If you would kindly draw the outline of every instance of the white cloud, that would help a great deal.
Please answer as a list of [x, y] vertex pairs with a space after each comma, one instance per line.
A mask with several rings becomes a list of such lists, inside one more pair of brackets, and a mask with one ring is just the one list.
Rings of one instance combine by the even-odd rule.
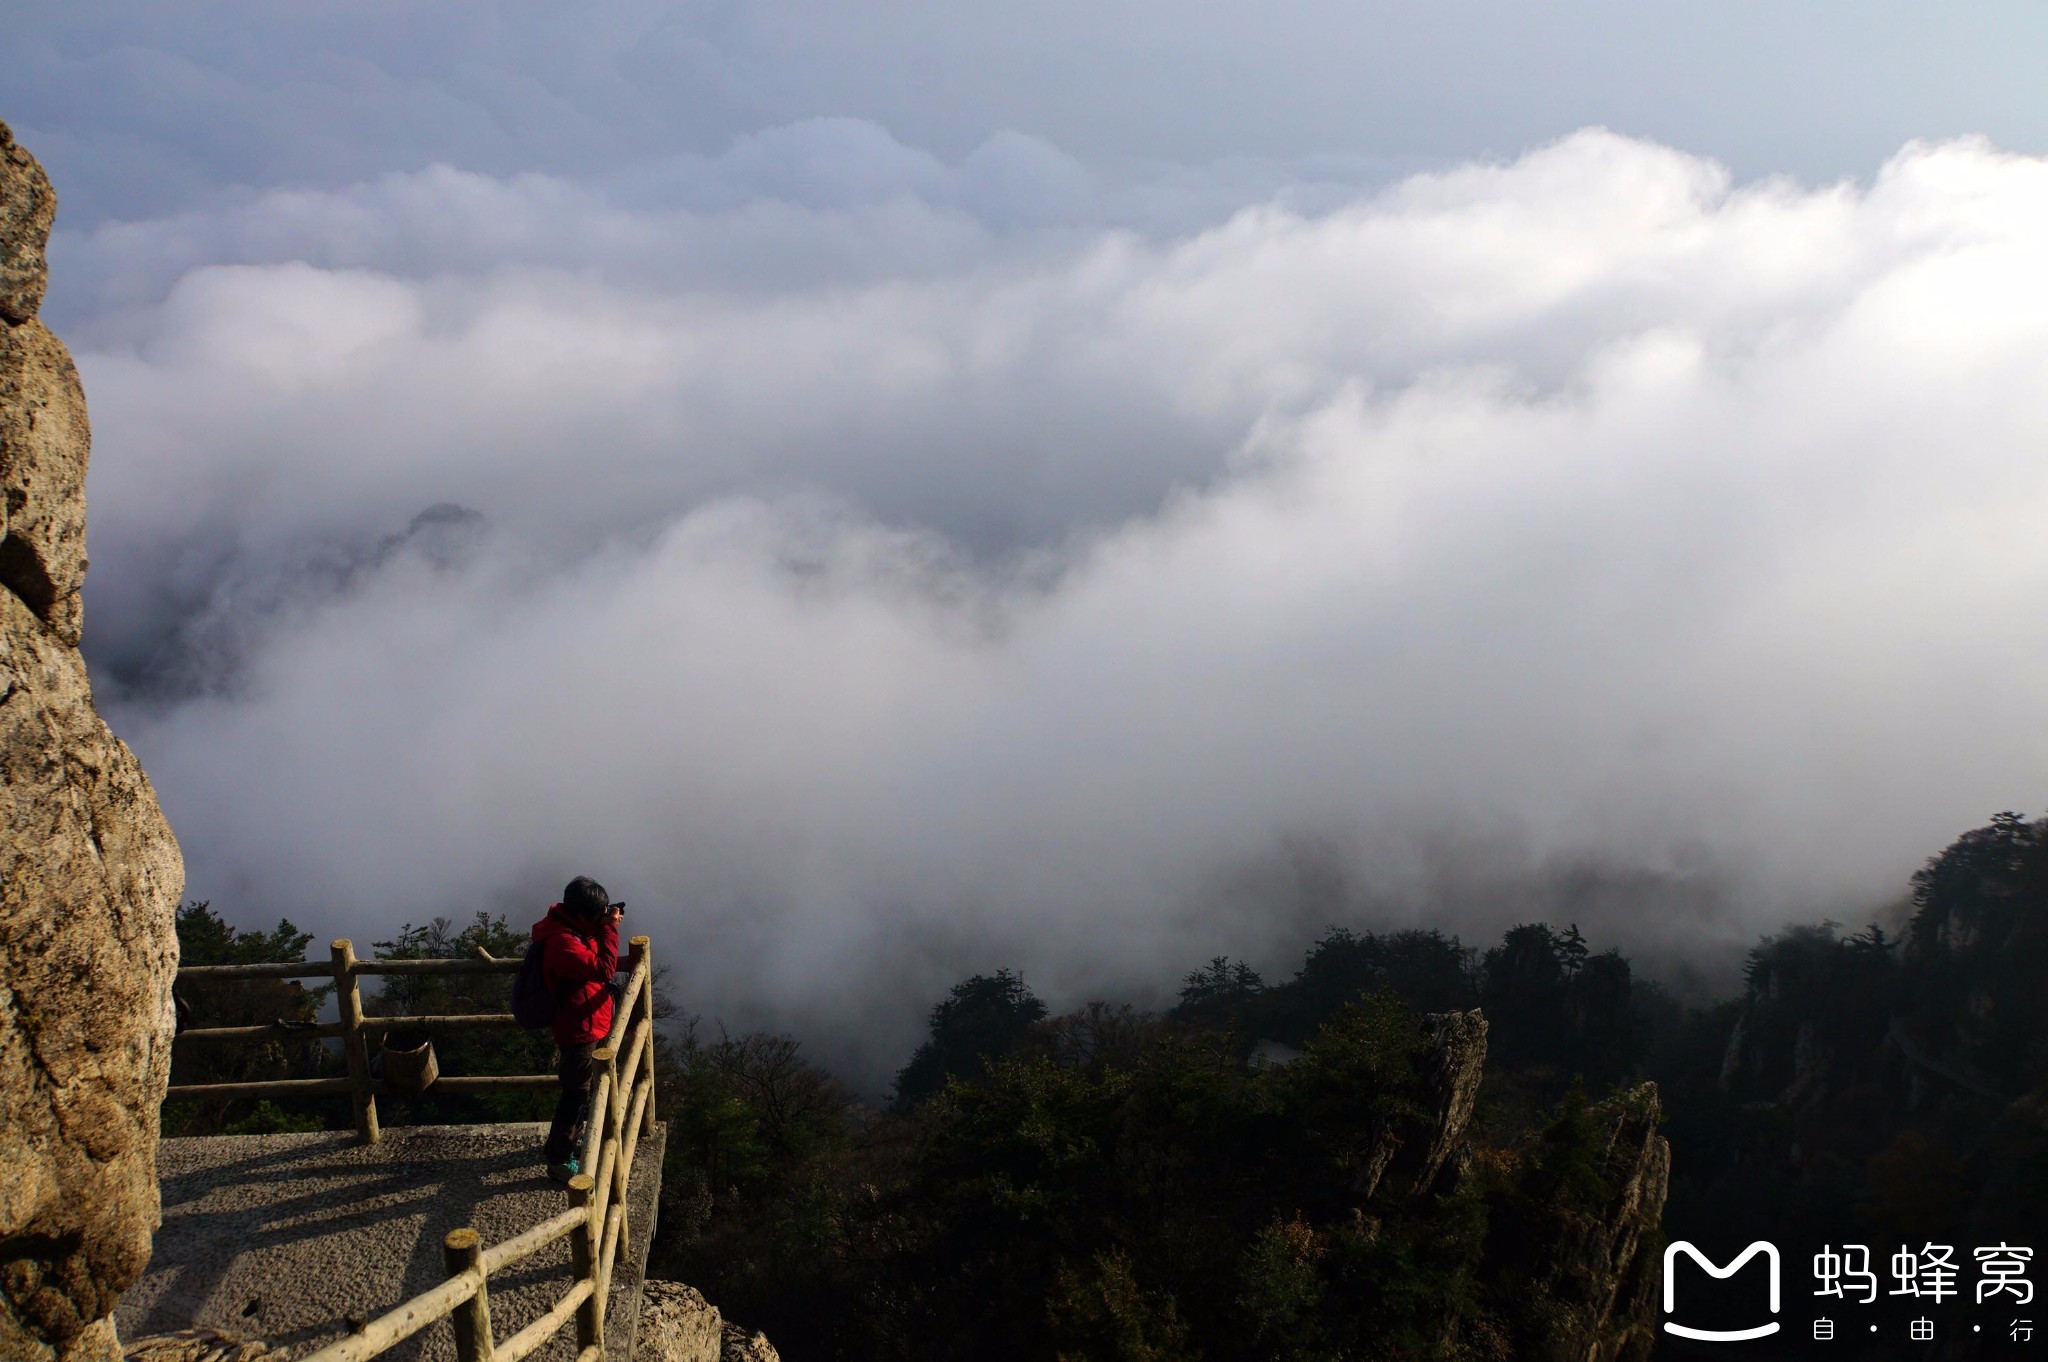
[[[1263, 205], [1192, 236], [996, 229], [959, 205], [964, 169], [891, 152], [894, 191], [692, 210], [624, 206], [553, 181], [431, 172], [329, 196], [264, 196], [221, 218], [118, 228], [173, 263], [171, 284], [88, 326], [80, 356], [95, 414], [93, 646], [134, 671], [173, 612], [239, 666], [233, 686], [121, 711], [187, 848], [194, 889], [237, 911], [284, 905], [320, 927], [527, 901], [577, 870], [596, 874], [660, 932], [693, 1008], [849, 1027], [889, 988], [867, 1062], [887, 1064], [933, 994], [965, 970], [1018, 962], [1061, 999], [1235, 950], [1277, 963], [1332, 911], [1439, 912], [1456, 925], [1564, 908], [1638, 941], [1737, 939], [1781, 914], [1888, 899], [1918, 860], [1992, 810], [2035, 800], [2048, 742], [2026, 718], [2048, 679], [2048, 463], [2048, 165], [1969, 142], [1907, 147], [1867, 189], [1735, 183], [1713, 164], [1593, 131], [1503, 166], [1464, 166], [1312, 215]], [[661, 256], [665, 231], [732, 240], [768, 211], [800, 224], [789, 261], [722, 289]], [[447, 565], [376, 541], [442, 500], [478, 507], [494, 528], [472, 558]], [[806, 277], [804, 254], [856, 219], [862, 260]], [[1318, 898], [1288, 859], [1332, 864], [1352, 888]], [[1589, 865], [1606, 877], [1601, 903], [1560, 890]], [[935, 232], [956, 254], [903, 266]], [[220, 263], [225, 240], [269, 263]]]

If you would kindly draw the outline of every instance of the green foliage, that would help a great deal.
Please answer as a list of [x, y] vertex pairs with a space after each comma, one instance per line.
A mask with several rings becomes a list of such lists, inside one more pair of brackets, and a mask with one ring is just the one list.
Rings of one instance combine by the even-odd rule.
[[1996, 815], [1988, 826], [1966, 833], [1913, 876], [1914, 913], [1901, 963], [1914, 1027], [1924, 1045], [1940, 1051], [1987, 1086], [2015, 1097], [2048, 1072], [2048, 817], [2032, 823], [2011, 812]]
[[1913, 901], [1916, 912], [1909, 936], [1916, 951], [1926, 953], [1973, 944], [1988, 928], [1994, 933], [2016, 921], [2032, 917], [2044, 888], [2044, 851], [2048, 851], [2048, 819], [2031, 822], [2009, 810], [1993, 816], [1988, 826], [1965, 833], [1912, 876]]
[[[435, 975], [384, 975], [376, 992], [365, 997], [365, 1012], [372, 1016], [464, 1015], [509, 1012], [512, 977], [506, 973]], [[479, 912], [458, 931], [448, 917], [437, 917], [422, 925], [405, 924], [394, 938], [374, 942], [375, 957], [387, 959], [519, 959], [526, 953], [530, 935], [511, 927], [504, 916]], [[552, 1073], [554, 1046], [546, 1029], [484, 1031], [447, 1028], [432, 1034], [440, 1072], [467, 1076]], [[380, 1107], [389, 1107], [388, 1123], [401, 1125], [519, 1122], [548, 1120], [556, 1100], [552, 1091], [452, 1094], [432, 1089], [423, 1094], [380, 1097]], [[373, 1044], [373, 1068], [379, 1063]]]
[[[764, 1033], [730, 1034], [721, 1027], [717, 1041], [704, 1042], [694, 1017], [684, 1021], [679, 1042], [657, 1047], [657, 1110], [669, 1127], [660, 1224], [670, 1231], [656, 1240], [656, 1271], [698, 1284], [736, 1318], [778, 1322], [778, 1347], [792, 1354], [837, 1352], [849, 1333], [870, 1337], [886, 1320], [875, 1301], [856, 1306], [852, 1278], [869, 1249], [863, 1237], [873, 1233], [876, 1183], [892, 1180], [885, 1143], [854, 1149], [858, 1105], [846, 1090], [803, 1056], [794, 1038]], [[784, 1324], [794, 1282], [804, 1282], [802, 1320]]]
[[1424, 1042], [1414, 1017], [1398, 997], [1378, 992], [1349, 1005], [1322, 1027], [1300, 1059], [1276, 1072], [1270, 1080], [1287, 1102], [1301, 1130], [1313, 1143], [1324, 1146], [1335, 1169], [1348, 1177], [1359, 1173], [1361, 1162], [1373, 1158], [1372, 1136], [1422, 1114], [1415, 1101], [1416, 1063]]
[[1570, 980], [1585, 966], [1589, 952], [1584, 938], [1576, 924], [1571, 922], [1564, 933], [1554, 936], [1555, 952], [1565, 977]]
[[1139, 1287], [1129, 1257], [1120, 1250], [1112, 1249], [1092, 1254], [1083, 1267], [1060, 1266], [1046, 1306], [1058, 1362], [1194, 1362], [1203, 1354], [1190, 1343], [1189, 1330], [1171, 1296]]
[[1477, 1005], [1473, 955], [1457, 938], [1434, 930], [1414, 929], [1378, 934], [1333, 926], [1309, 948], [1299, 971], [1292, 981], [1266, 989], [1248, 1014], [1247, 1027], [1266, 1037], [1297, 1046], [1304, 1044], [1327, 1019], [1363, 993], [1394, 992], [1420, 1012], [1459, 1010]]
[[[512, 928], [503, 914], [495, 916], [480, 911], [458, 932], [448, 917], [437, 917], [421, 927], [406, 923], [393, 939], [373, 942], [375, 957], [391, 959], [476, 959], [485, 954], [498, 959], [521, 959], [529, 943], [529, 933]], [[381, 978], [378, 992], [379, 1010], [386, 1014], [443, 1014], [466, 1011], [503, 1011], [509, 1002], [510, 981], [502, 975], [388, 975]]]
[[1165, 1029], [1161, 1021], [1126, 1004], [1113, 1005], [1095, 1000], [1071, 1013], [1047, 1019], [1033, 1026], [1020, 1048], [1044, 1055], [1063, 1067], [1078, 1069], [1130, 1068]]
[[[325, 1076], [342, 1071], [339, 1056], [310, 1035], [300, 1039], [289, 1036], [268, 1041], [183, 1039], [173, 1048], [172, 1085], [267, 1081]], [[333, 986], [306, 987], [301, 981], [272, 979], [194, 980], [180, 982], [177, 991], [184, 1028], [203, 1029], [284, 1023], [312, 1028]], [[174, 918], [183, 966], [298, 962], [305, 959], [311, 936], [284, 919], [271, 931], [238, 929], [225, 921], [203, 900], [179, 907]], [[178, 1099], [166, 1104], [162, 1117], [166, 1136], [235, 1133], [253, 1121], [262, 1129], [315, 1129], [340, 1124], [346, 1104], [327, 1099], [289, 1098], [257, 1103], [246, 1099]]]
[[1046, 1005], [1031, 993], [1021, 977], [1003, 968], [992, 976], [976, 975], [953, 987], [948, 997], [933, 1007], [929, 1020], [929, 1036], [896, 1079], [896, 1105], [904, 1110], [942, 1090], [951, 1079], [975, 1080], [987, 1061], [1015, 1052], [1033, 1023], [1046, 1016]]
[[1481, 959], [1479, 1001], [1493, 1026], [1490, 1060], [1495, 1068], [1526, 1069], [1546, 1101], [1557, 1096], [1569, 1075], [1580, 1074], [1608, 1082], [1620, 1081], [1634, 1069], [1647, 1043], [1633, 999], [1634, 982], [1630, 963], [1615, 950], [1594, 954], [1575, 923], [1560, 932], [1546, 924], [1521, 924], [1510, 929]]
[[[237, 1082], [340, 1075], [346, 1068], [338, 1047], [288, 1037], [277, 1041], [182, 1041], [174, 1052], [173, 1083]], [[191, 1028], [242, 1026], [281, 1021], [312, 1027], [334, 991], [333, 984], [309, 988], [296, 980], [189, 980], [178, 988]], [[162, 1115], [167, 1134], [250, 1133], [352, 1126], [353, 1118], [346, 1098], [168, 1102]], [[176, 920], [183, 965], [246, 964], [305, 960], [313, 936], [283, 919], [270, 931], [235, 928], [203, 901], [180, 908]], [[370, 1016], [499, 1013], [509, 1010], [509, 976], [491, 974], [444, 976], [391, 975], [364, 998]], [[510, 927], [504, 917], [480, 913], [459, 931], [447, 917], [404, 927], [393, 939], [374, 942], [374, 954], [388, 959], [475, 958], [480, 950], [502, 959], [517, 959], [526, 949], [527, 935]], [[496, 1074], [550, 1072], [553, 1042], [545, 1032], [442, 1030], [433, 1039], [443, 1073]], [[547, 1093], [429, 1094], [380, 1098], [387, 1125], [545, 1120], [554, 1100]]]
[[1594, 1205], [1604, 1201], [1612, 1192], [1604, 1176], [1606, 1129], [1592, 1119], [1589, 1099], [1582, 1079], [1574, 1079], [1553, 1121], [1542, 1132], [1540, 1149], [1524, 1191], [1534, 1201], [1549, 1206], [1564, 1204]]
[[1834, 922], [1791, 927], [1760, 942], [1749, 958], [1741, 1004], [1697, 1014], [1667, 1033], [1669, 1050], [1654, 1059], [1672, 1099], [1673, 1211], [1689, 1227], [1730, 1237], [1756, 1233], [1741, 1208], [1765, 1205], [1777, 1237], [2011, 1240], [2048, 1219], [2048, 1133], [2016, 1116], [2028, 1095], [2048, 1090], [2048, 823], [2007, 812], [1960, 836], [1911, 877], [1911, 918], [1896, 937], [1877, 925], [1849, 936]]
[[[1406, 980], [1427, 998], [1469, 1003], [1479, 988], [1473, 953], [1441, 933], [1359, 934], [1335, 928], [1312, 947], [1296, 979], [1270, 988], [1246, 963], [1219, 956], [1189, 975], [1168, 1019], [1101, 1002], [1052, 1018], [1012, 973], [966, 979], [931, 1009], [929, 1037], [900, 1079], [892, 1112], [808, 1123], [772, 1095], [795, 1042], [773, 1037], [686, 1038], [662, 1078], [672, 1144], [660, 1268], [698, 1283], [733, 1314], [768, 1328], [789, 1352], [822, 1357], [1029, 1358], [1505, 1358], [1515, 1337], [1540, 1350], [1586, 1320], [1535, 1318], [1505, 1288], [1494, 1219], [1534, 1247], [1601, 1195], [1604, 1151], [1582, 1084], [1501, 1173], [1419, 1185], [1419, 1161], [1436, 1132], [1437, 1072], [1415, 1006], [1389, 980]], [[1626, 960], [1593, 952], [1575, 931], [1525, 930], [1557, 971], [1556, 1029], [1631, 999]], [[1286, 1065], [1248, 1064], [1248, 1039], [1285, 1025], [1303, 1052]]]
[[1564, 940], [1546, 924], [1521, 924], [1507, 931], [1500, 945], [1488, 950], [1482, 960], [1481, 1003], [1494, 1028], [1493, 1048], [1499, 1058], [1517, 1063], [1534, 1062], [1556, 1055], [1563, 1049], [1567, 991], [1570, 984]]
[[1883, 930], [1873, 924], [1866, 932], [1843, 938], [1837, 923], [1826, 921], [1816, 925], [1791, 927], [1759, 943], [1745, 962], [1747, 1021], [1741, 1072], [1745, 1091], [1752, 1097], [1774, 1095], [1793, 1080], [1801, 1033], [1809, 1035], [1809, 1053], [1815, 1040], [1841, 1056], [1874, 1051], [1881, 1043], [1901, 1000], [1899, 962]]
[[193, 901], [178, 909], [175, 918], [181, 965], [190, 966], [294, 962], [304, 960], [313, 936], [296, 928], [288, 919], [281, 919], [273, 932], [234, 928], [211, 909], [210, 901]]
[[[1472, 1185], [1487, 1203], [1489, 1219], [1479, 1305], [1483, 1331], [1509, 1357], [1555, 1355], [1555, 1339], [1586, 1337], [1596, 1321], [1619, 1301], [1647, 1301], [1657, 1273], [1657, 1225], [1647, 1226], [1632, 1264], [1620, 1279], [1611, 1275], [1610, 1245], [1622, 1204], [1622, 1179], [1641, 1172], [1636, 1156], [1662, 1119], [1655, 1088], [1646, 1085], [1597, 1103], [1589, 1100], [1582, 1083], [1575, 1081], [1538, 1130], [1481, 1161]], [[1611, 1356], [1641, 1356], [1652, 1338], [1650, 1318], [1629, 1319], [1625, 1308], [1604, 1332]]]
[[[1659, 1227], [1629, 1225], [1642, 1246], [1624, 1281], [1612, 1278], [1610, 1252], [1656, 1130], [1671, 1131], [1674, 1204], [1696, 1237], [1739, 1228], [1716, 1214], [1764, 1213], [1777, 1238], [1979, 1233], [2013, 1239], [2048, 1216], [2048, 1136], [1976, 1091], [2035, 1092], [2048, 1080], [2048, 825], [2004, 814], [1931, 859], [1914, 881], [1916, 915], [1899, 942], [1879, 926], [1849, 935], [1831, 923], [1785, 930], [1751, 952], [1743, 999], [1688, 1007], [1571, 924], [1519, 923], [1483, 954], [1433, 930], [1380, 934], [1333, 926], [1308, 948], [1294, 977], [1271, 983], [1244, 961], [1218, 955], [1183, 977], [1177, 1005], [1164, 1017], [1101, 1001], [1055, 1017], [1009, 972], [966, 979], [939, 1002], [888, 1114], [848, 1107], [822, 1124], [779, 1116], [770, 1075], [795, 1042], [753, 1036], [684, 1046], [662, 1071], [673, 1161], [657, 1254], [794, 1354], [823, 1358], [1034, 1359], [1503, 1359], [1560, 1355], [1647, 1356]], [[1453, 1167], [1419, 1189], [1402, 1164], [1424, 1144], [1440, 1097], [1418, 1013], [1481, 1006], [1492, 1024], [1481, 1115]], [[1303, 1050], [1284, 1066], [1245, 1060], [1260, 1039]], [[1900, 1033], [1943, 1070], [1905, 1058]]]
[[[1186, 976], [1174, 1014], [1177, 1018], [1217, 1030], [1242, 1034], [1264, 1018], [1257, 1005], [1265, 991], [1263, 980], [1247, 963], [1216, 955], [1204, 969], [1191, 972]], [[1245, 1036], [1246, 1041], [1255, 1040], [1256, 1036]]]
[[671, 1147], [714, 1186], [752, 1187], [771, 1175], [771, 1170], [788, 1167], [825, 1150], [843, 1147], [848, 1139], [848, 1113], [854, 1102], [850, 1094], [821, 1070], [801, 1057], [799, 1043], [790, 1036], [762, 1033], [734, 1036], [722, 1030], [716, 1043], [702, 1044], [691, 1023], [673, 1060]]
[[1323, 1337], [1327, 1287], [1323, 1264], [1329, 1253], [1328, 1239], [1298, 1215], [1290, 1219], [1276, 1218], [1260, 1229], [1245, 1251], [1236, 1306], [1249, 1327], [1252, 1339], [1266, 1356], [1303, 1359], [1337, 1358]]
[[760, 1184], [770, 1172], [770, 1149], [762, 1133], [762, 1119], [730, 1078], [708, 1064], [685, 1063], [663, 1094], [675, 1099], [669, 1132], [671, 1157], [682, 1167], [694, 1172], [709, 1186], [735, 1189]]
[[[1448, 1300], [1472, 1291], [1452, 1284], [1475, 1263], [1482, 1222], [1468, 1215], [1432, 1216], [1427, 1199], [1396, 1198], [1369, 1234], [1359, 1228], [1359, 1202], [1370, 1195], [1389, 1152], [1426, 1138], [1417, 1060], [1425, 1042], [1416, 1019], [1397, 998], [1379, 993], [1345, 1007], [1319, 1030], [1302, 1058], [1283, 1068], [1246, 1067], [1228, 1034], [1180, 1029], [1154, 1031], [1129, 1066], [1068, 1067], [1039, 1052], [993, 1061], [977, 1083], [956, 1081], [920, 1113], [927, 1125], [899, 1201], [917, 1210], [913, 1247], [889, 1269], [896, 1281], [945, 1280], [949, 1291], [922, 1298], [923, 1338], [978, 1340], [940, 1347], [932, 1356], [1184, 1356], [1196, 1343], [1211, 1357], [1402, 1356], [1376, 1340], [1436, 1338]], [[977, 1316], [1010, 1321], [993, 1353]]]
[[310, 1132], [324, 1129], [324, 1123], [316, 1116], [293, 1115], [284, 1111], [268, 1099], [258, 1101], [249, 1115], [224, 1127], [220, 1133], [230, 1135], [244, 1135]]

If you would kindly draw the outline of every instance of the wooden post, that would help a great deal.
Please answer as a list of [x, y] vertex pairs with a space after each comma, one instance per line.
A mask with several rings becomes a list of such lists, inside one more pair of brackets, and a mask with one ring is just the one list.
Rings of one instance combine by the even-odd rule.
[[586, 1211], [585, 1223], [569, 1235], [573, 1270], [577, 1280], [591, 1280], [594, 1290], [577, 1309], [577, 1344], [579, 1352], [592, 1347], [602, 1348], [604, 1304], [595, 1288], [597, 1279], [597, 1221], [595, 1217], [594, 1175], [586, 1172], [575, 1175], [568, 1183], [571, 1205]]
[[652, 1136], [655, 1124], [655, 1070], [654, 969], [651, 962], [651, 942], [647, 936], [633, 937], [632, 944], [640, 958], [648, 960], [648, 968], [643, 986], [644, 1012], [649, 1021], [650, 1035], [648, 1051], [642, 1062], [644, 1068], [647, 1096], [641, 1131], [642, 1136]]
[[[641, 960], [646, 957], [650, 939], [642, 934], [629, 939], [627, 954], [620, 966], [629, 979]], [[640, 997], [620, 998], [621, 1009], [615, 1018], [613, 1035], [623, 1035], [625, 1025], [640, 1002]], [[641, 988], [636, 993], [645, 993]]]
[[623, 1204], [626, 1198], [627, 1181], [622, 1138], [624, 1123], [628, 1110], [619, 1087], [618, 1042], [609, 1040], [597, 1054], [603, 1060], [613, 1099], [607, 1115], [606, 1142], [616, 1147], [612, 1161], [610, 1199], [613, 1204]]
[[611, 1207], [607, 1213], [597, 1264], [597, 1289], [600, 1296], [609, 1298], [613, 1266], [623, 1239], [625, 1206], [621, 1203]]
[[[594, 1069], [591, 1103], [588, 1109], [582, 1144], [577, 1152], [581, 1166], [594, 1174], [601, 1158], [605, 1135], [609, 1127], [607, 1115], [611, 1095], [604, 1074]], [[599, 1058], [599, 1052], [593, 1052], [593, 1063]]]
[[331, 941], [331, 953], [343, 1030], [345, 1054], [351, 1084], [358, 1138], [361, 1143], [373, 1144], [379, 1141], [380, 1131], [374, 1095], [371, 1086], [363, 1012], [351, 941], [345, 938]]
[[444, 1240], [444, 1264], [451, 1277], [471, 1272], [476, 1278], [476, 1294], [455, 1307], [450, 1317], [454, 1331], [457, 1362], [493, 1362], [494, 1348], [487, 1296], [487, 1279], [482, 1267], [480, 1236], [473, 1228], [461, 1228], [448, 1233]]

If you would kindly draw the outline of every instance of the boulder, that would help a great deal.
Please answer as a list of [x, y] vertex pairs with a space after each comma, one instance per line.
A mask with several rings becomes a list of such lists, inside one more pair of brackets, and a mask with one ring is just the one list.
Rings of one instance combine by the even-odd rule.
[[0, 1213], [0, 1357], [23, 1362], [112, 1362], [121, 1355], [110, 1316], [116, 1300], [146, 1265], [159, 1212], [154, 1156], [170, 1054], [176, 910], [184, 884], [180, 853], [136, 758], [98, 718], [80, 654], [78, 589], [85, 570], [83, 493], [89, 437], [77, 374], [62, 344], [35, 319], [46, 275], [42, 256], [55, 204], [41, 169], [0, 124], [0, 578], [0, 949]]
[[632, 1362], [720, 1362], [725, 1328], [719, 1310], [694, 1288], [680, 1283], [649, 1281], [643, 1283], [640, 1314], [634, 1333]]
[[1428, 1015], [1422, 1024], [1429, 1044], [1419, 1068], [1430, 1118], [1430, 1137], [1420, 1150], [1416, 1167], [1406, 1189], [1415, 1194], [1429, 1190], [1463, 1142], [1477, 1103], [1487, 1053], [1488, 1023], [1480, 1009]]
[[6, 123], [0, 121], [0, 323], [18, 324], [36, 315], [47, 284], [45, 247], [55, 217], [56, 198], [46, 174], [32, 156], [14, 142]]
[[749, 1331], [739, 1325], [728, 1322], [724, 1325], [720, 1362], [779, 1362], [779, 1355], [763, 1333]]
[[15, 325], [0, 325], [0, 486], [4, 486], [4, 509], [0, 509], [0, 581], [69, 647], [78, 645], [82, 626], [80, 594], [86, 569], [84, 481], [90, 438], [82, 390], [76, 370], [63, 344], [34, 318]]

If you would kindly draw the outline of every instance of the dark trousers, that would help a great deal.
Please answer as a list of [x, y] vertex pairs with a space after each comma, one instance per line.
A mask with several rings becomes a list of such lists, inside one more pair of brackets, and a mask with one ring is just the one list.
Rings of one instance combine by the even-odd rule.
[[599, 1042], [561, 1047], [557, 1074], [560, 1090], [544, 1149], [546, 1159], [551, 1164], [561, 1164], [576, 1153], [576, 1134], [584, 1121], [590, 1098], [594, 1072], [592, 1056]]
[[[579, 1128], [585, 1123], [595, 1071], [592, 1055], [606, 1041], [600, 1041], [561, 1047], [557, 1074], [560, 1090], [544, 1148], [545, 1159], [551, 1164], [562, 1163], [577, 1153]], [[613, 980], [610, 985], [614, 995], [613, 1031], [616, 1027], [620, 981]]]

